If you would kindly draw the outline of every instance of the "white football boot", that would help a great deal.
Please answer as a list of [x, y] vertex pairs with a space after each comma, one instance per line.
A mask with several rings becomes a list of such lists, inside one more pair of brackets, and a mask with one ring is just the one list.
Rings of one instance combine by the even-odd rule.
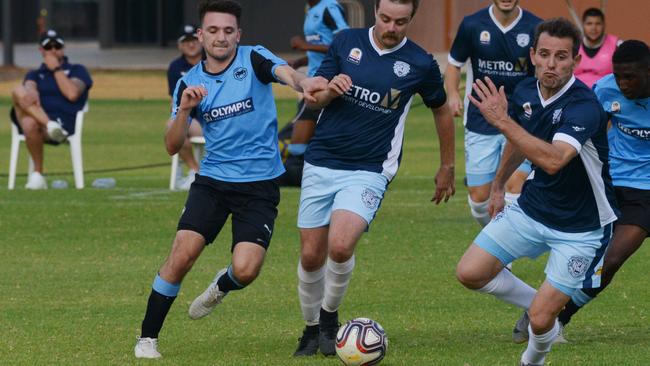
[[32, 172], [29, 176], [27, 182], [25, 186], [26, 189], [35, 190], [47, 189], [47, 182], [45, 178], [43, 177], [41, 173], [37, 172]]
[[144, 358], [153, 359], [160, 358], [163, 356], [158, 352], [157, 347], [158, 343], [156, 338], [138, 338], [134, 349], [135, 357], [138, 358]]
[[68, 136], [68, 132], [65, 129], [64, 130], [60, 121], [48, 121], [47, 126], [47, 134], [50, 140], [59, 143], [65, 141]]
[[220, 292], [217, 282], [219, 278], [227, 272], [227, 268], [224, 268], [216, 275], [213, 281], [204, 292], [193, 301], [188, 311], [190, 318], [195, 320], [206, 316], [212, 312], [215, 306], [222, 302], [223, 299], [227, 294], [221, 291]]

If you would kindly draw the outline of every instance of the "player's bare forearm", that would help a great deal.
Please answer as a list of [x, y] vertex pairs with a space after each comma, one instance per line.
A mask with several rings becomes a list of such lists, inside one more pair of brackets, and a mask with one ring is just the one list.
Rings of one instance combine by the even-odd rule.
[[280, 65], [275, 70], [275, 77], [283, 83], [297, 91], [302, 93], [303, 89], [301, 83], [306, 77], [305, 75], [297, 71], [291, 67], [287, 65]]
[[331, 101], [337, 97], [338, 95], [328, 90], [322, 90], [313, 94], [314, 100], [316, 101], [307, 101], [306, 99], [306, 104], [308, 108], [313, 109], [319, 109], [323, 108], [328, 105]]
[[444, 82], [445, 89], [448, 95], [453, 94], [459, 95], [459, 89], [461, 77], [461, 69], [455, 65], [449, 64], [446, 66]]
[[58, 87], [61, 92], [66, 99], [71, 102], [76, 102], [80, 98], [83, 93], [85, 89], [85, 85], [81, 80], [69, 78], [62, 70], [59, 70], [53, 73]]
[[505, 192], [505, 185], [508, 179], [523, 162], [525, 160], [525, 156], [512, 144], [508, 141], [505, 146], [503, 154], [492, 185], [492, 191]]
[[179, 152], [186, 138], [188, 129], [188, 123], [187, 123], [190, 114], [189, 111], [179, 109], [170, 127], [167, 131], [165, 135], [165, 143], [167, 151], [170, 156], [175, 154]]
[[433, 110], [434, 119], [439, 140], [440, 152], [441, 166], [453, 167], [455, 160], [455, 127], [451, 110], [446, 103], [444, 105]]

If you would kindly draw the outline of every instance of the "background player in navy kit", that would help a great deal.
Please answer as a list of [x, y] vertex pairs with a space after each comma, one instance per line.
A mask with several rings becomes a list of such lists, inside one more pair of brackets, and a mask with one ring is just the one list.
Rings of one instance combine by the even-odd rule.
[[[341, 5], [335, 0], [307, 0], [309, 8], [305, 16], [304, 25], [304, 36], [295, 36], [291, 38], [290, 42], [293, 49], [307, 52], [307, 56], [293, 61], [290, 66], [297, 68], [308, 65], [307, 75], [313, 77], [325, 56], [334, 37], [340, 31], [348, 28]], [[284, 185], [299, 186], [301, 181], [304, 162], [304, 153], [313, 134], [320, 110], [308, 109], [302, 99], [298, 105], [298, 112], [291, 124], [292, 128], [290, 142], [287, 149], [288, 153], [285, 163], [286, 173], [280, 177], [279, 184]]]
[[616, 273], [629, 257], [634, 254], [650, 234], [650, 50], [646, 44], [637, 40], [630, 40], [622, 43], [613, 55], [613, 65], [614, 73], [604, 77], [595, 84], [594, 90], [599, 100], [610, 117], [612, 126], [609, 133], [611, 173], [618, 203], [621, 211], [621, 217], [616, 223], [612, 241], [605, 255], [600, 286], [577, 291], [559, 316], [560, 322], [564, 325], [568, 324], [573, 314], [607, 287]]
[[[543, 22], [538, 27], [531, 55], [537, 78], [530, 78], [518, 83], [511, 100], [511, 117], [508, 116], [508, 102], [503, 85], [498, 88], [489, 78], [475, 81], [473, 88], [477, 97], [469, 97], [488, 121], [506, 136], [508, 141], [491, 191], [490, 208], [492, 214], [500, 212], [481, 232], [459, 262], [457, 272], [458, 280], [468, 288], [491, 294], [504, 301], [528, 310], [530, 318], [528, 347], [521, 357], [521, 365], [542, 365], [554, 339], [559, 331], [558, 314], [577, 289], [594, 286], [599, 274], [596, 270], [607, 247], [611, 234], [612, 222], [616, 220], [616, 210], [607, 157], [607, 117], [591, 90], [573, 76], [573, 71], [580, 58], [578, 52], [581, 33], [567, 19], [558, 18]], [[546, 268], [546, 279], [537, 292], [503, 267], [511, 261], [524, 256], [535, 258], [548, 250], [550, 254]], [[504, 210], [504, 187], [506, 179], [526, 157], [534, 164], [534, 177], [525, 183], [521, 197]]]
[[[195, 65], [201, 61], [202, 57], [202, 47], [198, 39], [196, 26], [191, 25], [184, 25], [182, 33], [178, 39], [178, 48], [181, 53], [181, 55], [170, 63], [167, 71], [167, 75], [169, 95], [173, 98], [173, 93], [179, 79], [183, 76]], [[189, 139], [186, 138], [185, 142], [179, 153], [180, 158], [188, 165], [188, 175], [176, 184], [178, 188], [184, 190], [188, 190], [195, 177], [194, 176], [199, 170], [199, 166], [194, 156]], [[188, 130], [188, 137], [198, 136], [202, 135], [201, 125], [197, 121], [193, 120]], [[168, 121], [167, 128], [171, 127], [171, 121]]]
[[252, 282], [260, 272], [271, 238], [279, 200], [279, 189], [274, 179], [284, 172], [279, 154], [277, 142], [277, 117], [271, 82], [281, 81], [298, 91], [302, 91], [299, 82], [306, 78], [263, 47], [239, 46], [241, 6], [232, 0], [202, 1], [199, 7], [199, 17], [203, 23], [197, 34], [206, 52], [207, 59], [195, 66], [179, 81], [174, 96], [173, 123], [166, 135], [166, 146], [170, 154], [176, 153], [183, 144], [191, 117], [197, 118], [203, 126], [207, 153], [202, 162], [200, 173], [191, 187], [172, 247], [171, 252], [155, 278], [142, 325], [142, 333], [135, 347], [135, 356], [139, 358], [161, 358], [157, 348], [157, 338], [167, 313], [179, 291], [182, 280], [206, 246], [214, 240], [230, 214], [232, 214], [232, 264], [220, 272], [204, 293], [195, 299], [189, 310], [190, 317], [196, 319], [207, 315], [231, 291], [241, 289]]
[[301, 238], [301, 254], [298, 269], [300, 304], [306, 325], [295, 355], [314, 355], [320, 347], [321, 353], [332, 356], [335, 352], [335, 337], [338, 327], [338, 310], [347, 289], [355, 263], [354, 249], [363, 232], [367, 229], [378, 210], [388, 183], [397, 173], [402, 151], [404, 125], [414, 94], [420, 94], [426, 105], [432, 109], [439, 137], [441, 153], [441, 166], [435, 178], [436, 190], [433, 200], [437, 203], [448, 200], [454, 193], [454, 128], [452, 114], [448, 107], [438, 64], [433, 57], [405, 36], [419, 1], [407, 0], [377, 0], [374, 28], [343, 30], [335, 39], [314, 80], [329, 80], [329, 89], [318, 93], [316, 106], [324, 108], [306, 153], [298, 218]]
[[[517, 83], [525, 78], [534, 75], [528, 54], [535, 27], [542, 20], [517, 6], [519, 0], [494, 0], [493, 5], [463, 19], [449, 54], [448, 63], [445, 73], [445, 85], [449, 98], [449, 105], [455, 115], [459, 116], [464, 104], [469, 104], [470, 87], [473, 81], [488, 76], [498, 85], [503, 85], [509, 99]], [[484, 227], [490, 220], [488, 205], [490, 186], [493, 180], [502, 154], [505, 138], [485, 120], [476, 107], [472, 105], [465, 105], [464, 123], [465, 127], [465, 150], [466, 176], [469, 193], [468, 200], [472, 216]], [[506, 187], [509, 193], [506, 198], [510, 202], [517, 198], [523, 182], [530, 172], [530, 165], [526, 162], [514, 173]], [[461, 100], [458, 89], [460, 82], [460, 69], [467, 60], [471, 61], [467, 73], [465, 103]]]
[[25, 136], [27, 148], [34, 163], [34, 170], [29, 176], [25, 188], [30, 189], [47, 189], [46, 179], [42, 176], [44, 156], [43, 146], [45, 142], [54, 143], [64, 142], [68, 135], [74, 133], [77, 112], [83, 108], [88, 98], [88, 91], [92, 86], [93, 82], [87, 70], [83, 65], [70, 63], [64, 53], [64, 40], [53, 30], [49, 30], [41, 36], [39, 43], [39, 50], [43, 58], [43, 62], [38, 69], [28, 72], [22, 84], [16, 87], [12, 92], [13, 106], [11, 113], [12, 122], [17, 125]]

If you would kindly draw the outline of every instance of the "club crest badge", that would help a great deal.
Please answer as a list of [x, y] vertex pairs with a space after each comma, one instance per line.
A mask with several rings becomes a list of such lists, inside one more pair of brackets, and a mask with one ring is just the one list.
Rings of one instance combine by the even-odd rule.
[[403, 77], [409, 74], [410, 70], [410, 66], [409, 64], [402, 61], [396, 61], [393, 66], [393, 70], [396, 76], [401, 77]]
[[553, 114], [552, 119], [552, 124], [556, 124], [559, 123], [562, 115], [562, 109], [556, 109]]
[[362, 201], [365, 206], [369, 209], [375, 209], [378, 207], [380, 200], [379, 196], [373, 191], [367, 188], [362, 192], [361, 197]]
[[362, 57], [363, 53], [359, 48], [355, 48], [351, 49], [347, 59], [350, 62], [359, 65]]
[[526, 118], [530, 118], [532, 115], [532, 110], [531, 103], [529, 102], [527, 102], [522, 105], [522, 106]]
[[530, 37], [529, 34], [523, 33], [521, 33], [516, 36], [516, 38], [517, 44], [521, 47], [525, 47], [529, 45], [530, 41]]
[[570, 275], [575, 278], [579, 278], [583, 277], [586, 273], [588, 269], [589, 265], [589, 261], [587, 258], [580, 256], [573, 256], [569, 258], [567, 264], [567, 268]]
[[486, 45], [490, 44], [491, 36], [489, 32], [484, 30], [480, 34], [480, 42], [485, 45]]

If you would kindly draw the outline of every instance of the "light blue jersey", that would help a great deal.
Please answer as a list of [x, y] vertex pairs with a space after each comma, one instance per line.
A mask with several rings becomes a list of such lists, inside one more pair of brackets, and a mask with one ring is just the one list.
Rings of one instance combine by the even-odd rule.
[[627, 99], [621, 92], [616, 82], [613, 74], [609, 74], [598, 81], [594, 86], [594, 90], [600, 102], [610, 118], [612, 126], [608, 134], [610, 150], [609, 154], [610, 166], [610, 173], [612, 177], [614, 186], [621, 186], [645, 190], [650, 190], [650, 98], [631, 100]]
[[[305, 17], [304, 26], [304, 33], [306, 41], [311, 44], [318, 45], [330, 45], [338, 32], [348, 28], [341, 6], [336, 0], [321, 0], [319, 3], [309, 9]], [[308, 76], [314, 76], [326, 54], [321, 52], [307, 51], [308, 63]]]
[[188, 123], [195, 117], [200, 123], [206, 140], [206, 157], [201, 161], [200, 174], [217, 180], [229, 182], [246, 182], [266, 180], [276, 178], [284, 172], [277, 141], [277, 113], [271, 83], [276, 81], [275, 70], [277, 66], [287, 64], [284, 60], [277, 57], [262, 46], [239, 46], [235, 57], [230, 65], [221, 73], [215, 74], [207, 72], [202, 61], [187, 72], [177, 83], [173, 97], [172, 120], [176, 116], [183, 91], [188, 87], [201, 85], [208, 90], [208, 94], [197, 107], [192, 110]]

